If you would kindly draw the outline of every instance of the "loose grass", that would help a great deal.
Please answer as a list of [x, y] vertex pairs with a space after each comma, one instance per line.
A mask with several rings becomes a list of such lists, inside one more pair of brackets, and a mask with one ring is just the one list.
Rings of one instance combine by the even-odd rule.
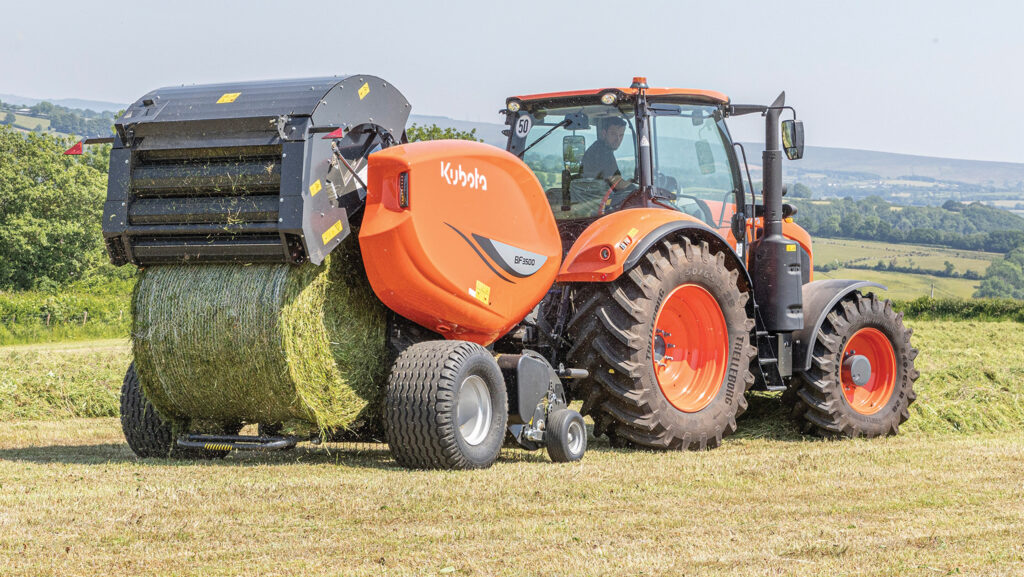
[[120, 386], [130, 357], [128, 340], [109, 340], [65, 344], [0, 347], [0, 421], [27, 419], [63, 419], [75, 417], [105, 417], [118, 415]]
[[136, 460], [123, 442], [115, 418], [59, 422], [0, 423], [0, 574], [7, 575], [401, 575], [759, 575], [939, 575], [1010, 576], [1024, 573], [1024, 435], [908, 436], [868, 441], [816, 442], [736, 438], [714, 451], [702, 453], [657, 453], [615, 450], [597, 441], [580, 464], [554, 465], [542, 454], [507, 449], [492, 469], [466, 472], [407, 471], [396, 468], [381, 445], [310, 447], [269, 455], [234, 454], [219, 462]]

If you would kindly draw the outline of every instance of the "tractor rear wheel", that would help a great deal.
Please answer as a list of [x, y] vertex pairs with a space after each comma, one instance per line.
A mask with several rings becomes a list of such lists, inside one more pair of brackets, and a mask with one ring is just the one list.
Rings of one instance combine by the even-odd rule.
[[903, 325], [902, 316], [894, 312], [890, 300], [880, 301], [872, 292], [865, 296], [857, 291], [842, 300], [829, 312], [813, 345], [811, 369], [795, 376], [782, 399], [792, 407], [792, 414], [803, 431], [827, 437], [874, 437], [897, 434], [899, 425], [909, 417], [908, 406], [917, 398], [912, 385], [919, 375], [913, 364], [918, 352], [909, 344], [912, 331]]
[[412, 468], [468, 469], [489, 467], [499, 454], [505, 434], [507, 419], [507, 390], [499, 367], [492, 354], [478, 344], [462, 341], [429, 341], [408, 346], [396, 359], [389, 377], [384, 408], [385, 434], [392, 454], [400, 465]]
[[[152, 405], [145, 397], [133, 362], [127, 370], [121, 391], [120, 404], [120, 417], [124, 436], [131, 450], [140, 458], [212, 459], [225, 457], [229, 451], [217, 451], [183, 448], [177, 445], [175, 436], [178, 431], [172, 422], [163, 420]], [[227, 424], [222, 432], [230, 434], [237, 434], [242, 424]], [[187, 430], [187, 423], [183, 423], [177, 429]]]
[[739, 270], [705, 242], [694, 243], [685, 237], [678, 241], [664, 240], [654, 245], [635, 267], [612, 283], [580, 285], [574, 300], [576, 309], [568, 328], [573, 345], [567, 356], [572, 364], [588, 369], [591, 376], [576, 387], [575, 395], [584, 399], [583, 412], [594, 417], [596, 435], [605, 434], [615, 446], [630, 444], [659, 449], [712, 449], [736, 429], [736, 419], [747, 407], [744, 394], [755, 380], [749, 366], [757, 351], [751, 340], [754, 326], [748, 292], [739, 285]]

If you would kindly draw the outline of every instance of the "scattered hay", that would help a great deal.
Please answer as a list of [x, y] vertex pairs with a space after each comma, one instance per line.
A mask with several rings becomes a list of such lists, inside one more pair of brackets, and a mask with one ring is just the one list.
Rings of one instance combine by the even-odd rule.
[[384, 308], [372, 293], [364, 274], [355, 239], [351, 239], [323, 265], [176, 265], [149, 267], [142, 272], [133, 296], [133, 351], [139, 378], [148, 399], [165, 418], [211, 421], [222, 423], [245, 422], [277, 423], [299, 421], [314, 424], [322, 431], [350, 428], [377, 415], [387, 369]]

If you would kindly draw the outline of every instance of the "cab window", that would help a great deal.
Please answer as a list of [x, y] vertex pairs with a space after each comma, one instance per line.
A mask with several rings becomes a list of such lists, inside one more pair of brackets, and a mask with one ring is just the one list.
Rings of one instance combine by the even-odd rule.
[[686, 213], [696, 217], [716, 228], [728, 228], [735, 209], [737, 184], [734, 179], [727, 142], [720, 128], [715, 107], [694, 105], [660, 105], [654, 115], [652, 125], [655, 197]]
[[531, 127], [525, 142], [528, 149], [522, 159], [532, 169], [546, 193], [556, 220], [599, 217], [601, 204], [609, 189], [609, 181], [615, 172], [626, 181], [636, 180], [636, 141], [632, 106], [620, 106], [598, 104], [534, 110], [530, 115]]

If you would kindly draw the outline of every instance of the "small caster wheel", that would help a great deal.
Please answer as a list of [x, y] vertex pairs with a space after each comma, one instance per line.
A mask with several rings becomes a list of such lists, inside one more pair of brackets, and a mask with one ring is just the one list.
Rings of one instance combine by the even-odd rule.
[[576, 411], [569, 409], [557, 409], [548, 415], [548, 420], [545, 435], [545, 441], [549, 456], [553, 462], [572, 462], [582, 460], [587, 444], [587, 433], [583, 417]]

